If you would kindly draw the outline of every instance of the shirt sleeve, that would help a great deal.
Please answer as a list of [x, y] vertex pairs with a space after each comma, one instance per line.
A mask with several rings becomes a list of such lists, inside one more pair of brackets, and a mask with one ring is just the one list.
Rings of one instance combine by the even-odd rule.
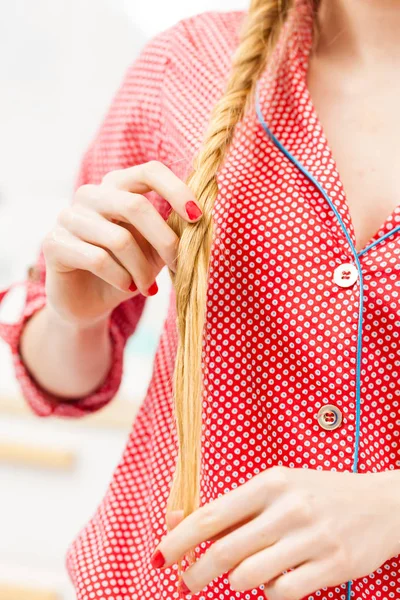
[[[168, 64], [169, 41], [174, 32], [174, 26], [150, 39], [128, 69], [111, 103], [101, 124], [83, 156], [75, 184], [75, 188], [87, 183], [99, 184], [106, 172], [124, 168], [159, 158], [162, 123], [162, 88]], [[119, 305], [111, 314], [109, 325], [113, 351], [112, 365], [106, 378], [99, 388], [85, 397], [69, 400], [56, 397], [39, 387], [23, 363], [19, 350], [20, 336], [26, 321], [46, 304], [45, 281], [46, 275], [45, 262], [41, 251], [35, 265], [31, 267], [26, 280], [23, 284], [26, 288], [26, 296], [24, 308], [17, 323], [0, 325], [0, 335], [9, 345], [12, 353], [16, 376], [21, 390], [28, 404], [35, 413], [41, 416], [55, 415], [77, 417], [99, 410], [113, 398], [121, 383], [124, 347], [129, 337], [135, 330], [144, 308], [146, 298], [141, 294]], [[166, 220], [171, 208], [167, 201], [153, 191], [146, 195]], [[0, 302], [7, 293], [10, 288], [0, 293]]]

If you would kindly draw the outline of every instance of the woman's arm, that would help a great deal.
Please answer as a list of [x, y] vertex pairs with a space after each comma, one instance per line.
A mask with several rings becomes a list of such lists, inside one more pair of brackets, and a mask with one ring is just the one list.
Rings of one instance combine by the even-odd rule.
[[88, 395], [96, 390], [106, 378], [112, 364], [112, 347], [109, 330], [109, 318], [103, 318], [92, 325], [82, 326], [72, 324], [62, 319], [48, 305], [34, 314], [27, 323], [21, 335], [20, 349], [22, 360], [37, 383], [53, 395], [72, 400]]
[[[30, 320], [24, 330], [21, 342], [21, 356], [34, 379], [50, 393], [71, 399], [89, 394], [103, 381], [110, 366], [112, 353], [109, 335], [109, 315], [129, 298], [133, 300], [140, 292], [145, 297], [157, 293], [156, 276], [166, 263], [175, 272], [179, 238], [142, 193], [155, 190], [166, 199], [179, 216], [188, 221], [197, 221], [201, 216], [201, 211], [194, 201], [192, 192], [170, 169], [160, 162], [150, 161], [125, 169], [109, 172], [100, 185], [83, 186], [77, 192], [73, 206], [66, 210], [44, 243], [44, 255], [46, 259], [46, 306]], [[123, 219], [122, 225], [113, 220]]]
[[[124, 345], [135, 330], [143, 310], [146, 298], [141, 289], [136, 294], [126, 293], [117, 307], [108, 311], [109, 316], [99, 320], [96, 326], [67, 326], [48, 311], [48, 266], [42, 251], [34, 268], [35, 275], [25, 282], [27, 294], [24, 310], [18, 322], [12, 325], [0, 324], [0, 335], [11, 347], [17, 379], [24, 397], [34, 412], [42, 416], [53, 414], [68, 416], [79, 416], [98, 410], [112, 399], [117, 392], [121, 379]], [[99, 128], [82, 160], [76, 184], [76, 191], [82, 186], [98, 186], [107, 173], [125, 169], [157, 158], [161, 124], [162, 89], [170, 52], [170, 41], [175, 33], [173, 28], [159, 34], [149, 41], [127, 71]], [[160, 216], [166, 219], [170, 206], [162, 195], [153, 190], [145, 195]], [[81, 304], [84, 305], [83, 295], [80, 287]]]

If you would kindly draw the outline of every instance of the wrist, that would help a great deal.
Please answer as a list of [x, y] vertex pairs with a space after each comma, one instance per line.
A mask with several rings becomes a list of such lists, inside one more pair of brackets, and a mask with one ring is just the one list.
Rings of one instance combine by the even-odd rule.
[[88, 334], [92, 335], [97, 332], [108, 331], [109, 323], [111, 312], [106, 313], [94, 319], [76, 319], [72, 317], [63, 315], [54, 308], [50, 302], [47, 302], [41, 311], [43, 314], [42, 318], [45, 319], [48, 326], [57, 328], [73, 335], [83, 335]]
[[[86, 396], [98, 388], [106, 376], [112, 361], [112, 341], [110, 331], [110, 321], [109, 317], [98, 320], [89, 324], [76, 323], [62, 318], [51, 306], [47, 305], [32, 315], [25, 325], [21, 335], [19, 350], [22, 360], [30, 374], [40, 387], [57, 397], [69, 400]], [[37, 352], [40, 347], [42, 352]]]

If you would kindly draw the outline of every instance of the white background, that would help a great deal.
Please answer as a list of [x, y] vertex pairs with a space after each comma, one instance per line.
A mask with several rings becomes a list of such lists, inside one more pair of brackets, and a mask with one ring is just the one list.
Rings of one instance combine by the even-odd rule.
[[[145, 0], [13, 0], [2, 3], [0, 18], [0, 288], [24, 277], [26, 266], [34, 262], [41, 239], [53, 222], [60, 208], [70, 200], [74, 178], [83, 152], [98, 125], [125, 70], [148, 38], [186, 16], [207, 10], [226, 10], [246, 8], [247, 0]], [[79, 460], [74, 472], [57, 474], [0, 465], [0, 580], [56, 589], [63, 600], [73, 600], [75, 596], [68, 582], [64, 567], [65, 549], [78, 530], [91, 515], [100, 501], [125, 444], [129, 422], [126, 431], [97, 430], [73, 423], [46, 419], [13, 417], [0, 414], [0, 438], [72, 449], [78, 453]], [[137, 402], [141, 400], [151, 373], [152, 359], [167, 305], [169, 284], [167, 272], [159, 276], [160, 293], [151, 300], [129, 350], [123, 390]], [[0, 345], [0, 393], [18, 394], [7, 349]]]

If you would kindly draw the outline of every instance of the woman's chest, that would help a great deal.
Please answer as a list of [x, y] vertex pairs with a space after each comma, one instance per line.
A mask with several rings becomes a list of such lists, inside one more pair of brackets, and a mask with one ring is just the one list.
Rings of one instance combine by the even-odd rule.
[[[259, 281], [261, 274], [266, 285], [275, 287], [277, 293], [282, 291], [281, 284], [288, 280], [290, 291], [311, 293], [315, 286], [327, 296], [332, 293], [332, 303], [345, 288], [347, 294], [354, 293], [357, 297], [361, 291], [361, 283], [368, 285], [372, 278], [377, 283], [383, 274], [395, 281], [400, 273], [398, 262], [400, 250], [400, 213], [392, 205], [397, 187], [391, 178], [390, 184], [372, 185], [373, 176], [369, 178], [370, 184], [357, 186], [357, 178], [345, 169], [354, 185], [353, 208], [349, 208], [335, 168], [327, 161], [323, 168], [316, 170], [318, 177], [312, 177], [306, 170], [302, 170], [300, 162], [289, 158], [283, 147], [279, 147], [266, 135], [257, 122], [249, 119], [248, 125], [242, 128], [233, 143], [224, 167], [218, 177], [219, 193], [214, 206], [215, 238], [214, 253], [239, 283], [249, 283], [249, 278]], [[373, 187], [387, 202], [374, 203], [375, 213], [363, 222], [373, 227], [362, 248], [355, 248], [352, 217], [362, 221], [367, 206], [361, 206], [363, 192], [367, 202], [373, 202], [373, 191]], [[350, 281], [339, 281], [336, 272], [341, 264], [352, 263]], [[304, 152], [304, 163], [321, 163], [321, 156], [312, 157], [308, 148]], [[365, 245], [374, 236], [373, 246], [366, 251]], [[318, 295], [314, 298], [316, 312], [320, 299]], [[360, 173], [363, 168], [360, 160]]]
[[398, 117], [398, 95], [393, 86], [374, 86], [370, 84], [367, 91], [363, 88], [359, 89], [357, 84], [347, 85], [340, 80], [327, 81], [321, 69], [314, 71], [311, 61], [308, 84], [315, 108], [332, 152], [344, 190], [355, 233], [357, 251], [361, 251], [395, 210], [400, 208], [399, 179], [400, 151], [400, 123]]
[[[313, 467], [351, 469], [358, 451], [361, 468], [365, 468], [370, 457], [366, 448], [376, 443], [373, 432], [378, 422], [384, 424], [389, 446], [397, 442], [390, 437], [398, 428], [398, 377], [400, 369], [400, 345], [398, 341], [400, 326], [400, 237], [393, 235], [359, 258], [360, 270], [338, 219], [322, 194], [284, 154], [256, 129], [253, 133], [254, 145], [246, 135], [239, 136], [219, 178], [219, 192], [214, 208], [214, 240], [210, 262], [204, 356], [206, 389], [205, 416], [211, 440], [218, 440], [219, 462], [237, 443], [242, 449], [254, 442], [254, 451], [265, 460], [253, 468], [264, 468], [279, 459], [292, 466], [304, 462]], [[379, 441], [373, 461], [381, 459]], [[310, 449], [320, 449], [314, 457]], [[206, 449], [211, 452], [212, 448], [206, 440]]]

